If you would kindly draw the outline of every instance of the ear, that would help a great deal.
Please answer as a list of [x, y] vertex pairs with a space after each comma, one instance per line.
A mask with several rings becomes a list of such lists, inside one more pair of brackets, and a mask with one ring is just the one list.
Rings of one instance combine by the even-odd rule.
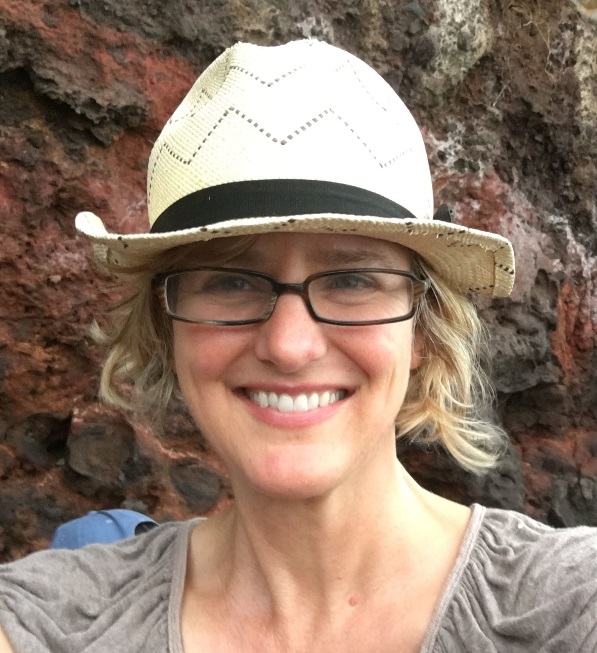
[[426, 353], [425, 340], [423, 335], [420, 329], [416, 328], [413, 333], [411, 357], [410, 370], [413, 371], [419, 367], [424, 359]]

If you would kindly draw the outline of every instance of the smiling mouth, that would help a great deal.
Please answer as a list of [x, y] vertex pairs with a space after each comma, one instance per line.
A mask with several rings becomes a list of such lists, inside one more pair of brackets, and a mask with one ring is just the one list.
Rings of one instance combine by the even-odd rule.
[[285, 393], [279, 394], [274, 392], [258, 391], [260, 392], [246, 391], [247, 397], [254, 403], [258, 405], [262, 408], [269, 408], [277, 410], [281, 412], [306, 412], [330, 405], [345, 398], [348, 394], [346, 390], [337, 390], [333, 391], [326, 391], [319, 393], [302, 393], [296, 396], [292, 396]]

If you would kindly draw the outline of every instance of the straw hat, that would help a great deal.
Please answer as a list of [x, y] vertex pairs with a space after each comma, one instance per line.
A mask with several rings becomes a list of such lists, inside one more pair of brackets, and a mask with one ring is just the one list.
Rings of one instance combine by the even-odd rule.
[[226, 50], [201, 75], [163, 129], [154, 146], [149, 160], [147, 186], [150, 234], [109, 234], [98, 216], [86, 211], [77, 215], [76, 228], [93, 241], [97, 257], [125, 260], [128, 254], [156, 252], [184, 244], [221, 237], [272, 232], [347, 233], [383, 239], [402, 244], [421, 254], [445, 279], [461, 291], [476, 291], [495, 296], [505, 296], [511, 291], [514, 275], [513, 250], [506, 238], [451, 223], [445, 207], [434, 216], [431, 177], [423, 139], [412, 115], [388, 84], [372, 68], [346, 51], [315, 40], [302, 40], [271, 48], [240, 43]]

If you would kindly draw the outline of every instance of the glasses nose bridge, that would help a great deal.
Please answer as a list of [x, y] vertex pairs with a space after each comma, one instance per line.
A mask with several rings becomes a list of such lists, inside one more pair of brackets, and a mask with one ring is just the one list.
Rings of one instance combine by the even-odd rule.
[[302, 298], [310, 314], [312, 313], [312, 309], [308, 293], [308, 284], [304, 283], [283, 283], [272, 280], [273, 297], [272, 308], [272, 313], [276, 305], [279, 297], [284, 294], [296, 294]]

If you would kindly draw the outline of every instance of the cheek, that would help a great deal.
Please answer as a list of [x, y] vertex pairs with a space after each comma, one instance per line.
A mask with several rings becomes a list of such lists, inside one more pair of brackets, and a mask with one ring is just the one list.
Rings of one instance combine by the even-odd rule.
[[194, 325], [187, 325], [182, 323], [175, 326], [173, 338], [173, 351], [175, 371], [182, 391], [186, 398], [190, 390], [189, 386], [192, 381], [196, 387], [198, 380], [207, 381], [217, 375], [218, 371], [217, 362], [222, 359], [213, 353], [218, 349], [209, 345], [209, 338], [206, 339]]
[[212, 390], [212, 383], [223, 382], [235, 371], [238, 361], [242, 360], [247, 346], [248, 334], [231, 331], [224, 331], [220, 327], [179, 323], [174, 326], [173, 339], [173, 351], [175, 372], [181, 389], [187, 401], [191, 398]]
[[351, 357], [374, 383], [407, 383], [413, 359], [413, 336], [410, 324], [398, 323], [397, 324], [379, 325], [362, 331], [356, 339], [351, 337], [352, 350]]
[[174, 366], [179, 389], [186, 404], [197, 426], [205, 436], [213, 430], [213, 423], [215, 416], [209, 409], [214, 406], [220, 406], [217, 381], [222, 373], [222, 356], [218, 352], [218, 348], [210, 345], [210, 338], [204, 338], [193, 326], [181, 324], [178, 329], [175, 328], [173, 343]]

